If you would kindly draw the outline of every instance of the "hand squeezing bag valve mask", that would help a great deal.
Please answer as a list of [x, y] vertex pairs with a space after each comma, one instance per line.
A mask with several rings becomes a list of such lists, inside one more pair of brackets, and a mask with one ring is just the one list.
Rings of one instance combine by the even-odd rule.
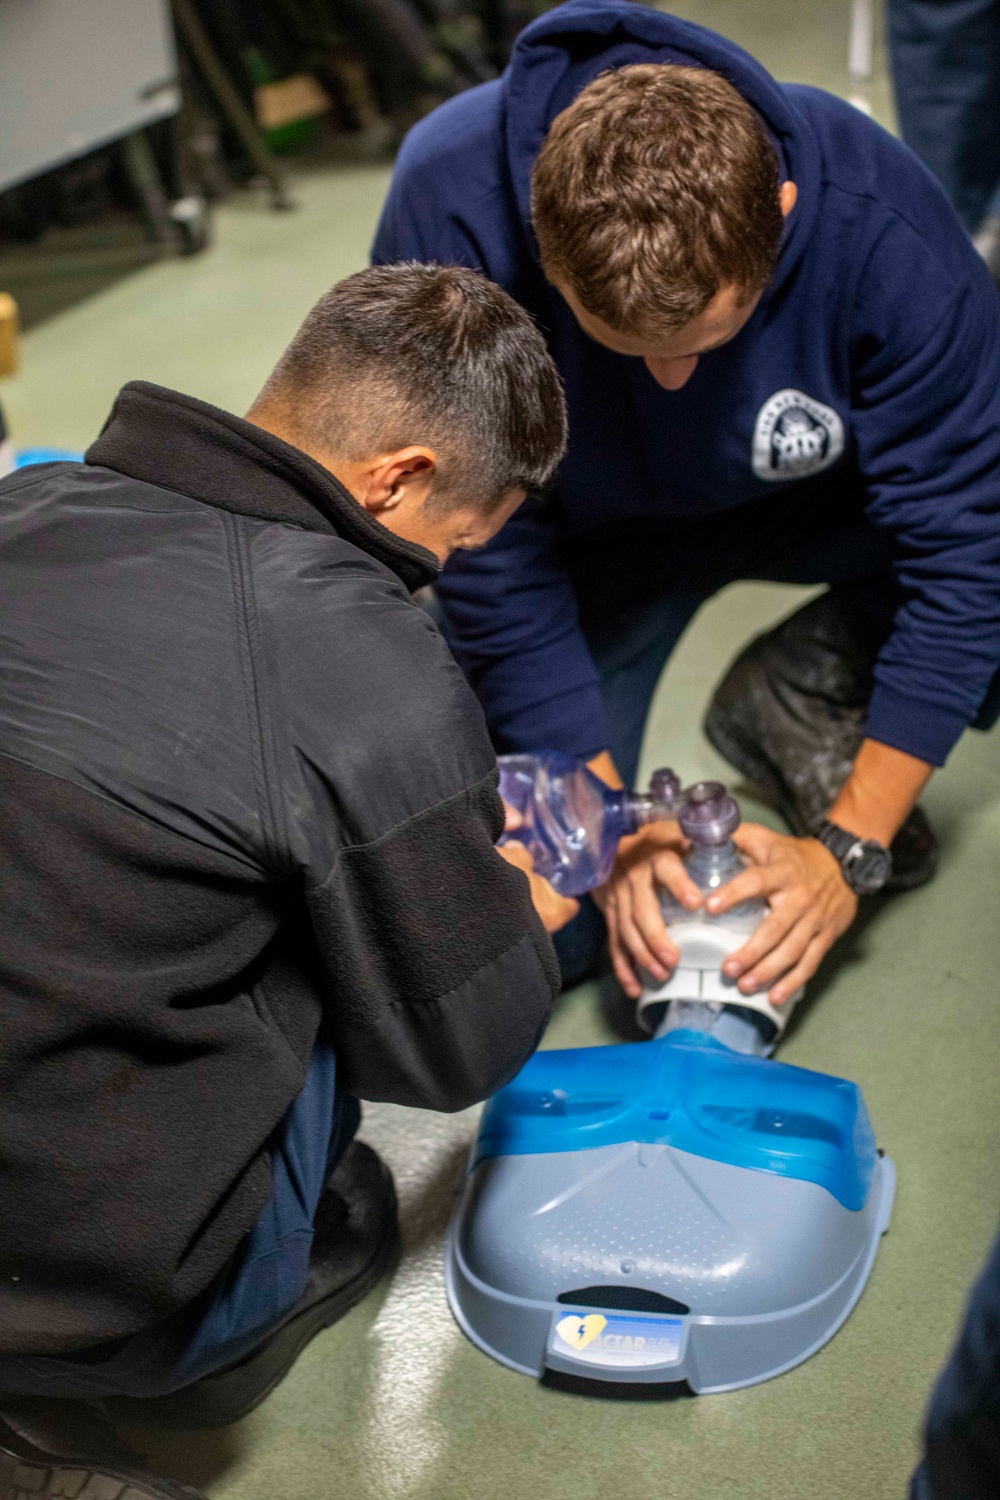
[[[746, 996], [721, 972], [725, 957], [740, 948], [770, 912], [764, 898], [749, 899], [715, 917], [702, 906], [693, 912], [680, 905], [666, 889], [661, 893], [661, 911], [670, 935], [680, 950], [680, 961], [669, 979], [662, 983], [646, 973], [638, 1009], [640, 1023], [659, 1037], [679, 1028], [707, 1033], [734, 1050], [759, 1056], [769, 1056], [803, 990], [798, 990], [780, 1009], [771, 1005], [766, 994]], [[743, 871], [746, 866], [731, 837], [741, 823], [740, 808], [721, 783], [708, 781], [695, 784], [678, 796], [680, 828], [693, 846], [683, 862], [688, 874], [706, 898]]]

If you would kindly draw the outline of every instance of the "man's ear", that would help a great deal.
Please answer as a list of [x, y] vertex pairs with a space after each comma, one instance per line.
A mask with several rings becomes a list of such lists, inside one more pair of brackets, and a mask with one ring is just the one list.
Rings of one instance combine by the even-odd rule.
[[414, 445], [388, 454], [378, 455], [366, 464], [359, 498], [366, 509], [374, 515], [383, 514], [397, 509], [404, 504], [422, 505], [436, 476], [437, 462], [435, 452], [427, 447]]
[[787, 217], [795, 206], [798, 196], [797, 184], [788, 180], [781, 184], [779, 195], [780, 206], [783, 216]]

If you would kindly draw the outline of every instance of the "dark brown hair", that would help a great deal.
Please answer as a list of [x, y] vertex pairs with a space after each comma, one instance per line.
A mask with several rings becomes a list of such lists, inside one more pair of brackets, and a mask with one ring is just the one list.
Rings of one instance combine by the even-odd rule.
[[358, 459], [416, 444], [432, 446], [438, 455], [438, 476], [432, 496], [433, 502], [488, 510], [514, 490], [536, 491], [550, 484], [566, 446], [567, 420], [561, 380], [542, 336], [529, 314], [498, 286], [477, 273], [461, 267], [402, 263], [363, 270], [334, 286], [312, 309], [268, 380], [250, 415], [265, 408], [282, 413], [284, 427], [302, 447], [319, 446], [332, 454]]
[[705, 69], [663, 64], [640, 64], [605, 73], [592, 82], [552, 124], [535, 164], [532, 181], [533, 220], [546, 277], [569, 288], [585, 310], [622, 334], [673, 332], [701, 312], [721, 287], [734, 284], [748, 298], [765, 287], [776, 262], [783, 227], [777, 154], [754, 109], [721, 75]]

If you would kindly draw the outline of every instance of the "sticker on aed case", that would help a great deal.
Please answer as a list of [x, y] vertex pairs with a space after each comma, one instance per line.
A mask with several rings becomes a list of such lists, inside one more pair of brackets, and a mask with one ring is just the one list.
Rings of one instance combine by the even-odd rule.
[[554, 1324], [550, 1337], [549, 1351], [576, 1362], [606, 1367], [637, 1369], [676, 1363], [680, 1358], [683, 1324], [680, 1320], [660, 1317], [592, 1313], [562, 1315]]

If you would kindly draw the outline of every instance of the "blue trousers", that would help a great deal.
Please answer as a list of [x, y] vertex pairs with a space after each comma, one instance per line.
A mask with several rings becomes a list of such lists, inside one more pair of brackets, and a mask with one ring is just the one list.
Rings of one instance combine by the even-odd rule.
[[273, 1193], [254, 1229], [210, 1286], [194, 1302], [154, 1328], [118, 1342], [97, 1360], [90, 1351], [82, 1359], [0, 1355], [0, 1389], [6, 1393], [76, 1398], [95, 1398], [107, 1395], [158, 1396], [174, 1391], [247, 1355], [281, 1320], [305, 1291], [316, 1210], [330, 1173], [357, 1130], [361, 1112], [356, 1098], [336, 1089], [336, 1064], [332, 1048], [322, 1040], [316, 1046], [304, 1086], [271, 1143]]
[[986, 212], [1000, 211], [1000, 0], [889, 0], [888, 12], [890, 55], [902, 137], [940, 180], [967, 230], [974, 234]]
[[959, 1340], [939, 1378], [932, 1397], [925, 1429], [926, 1455], [912, 1482], [911, 1500], [995, 1500], [1000, 1493], [1000, 1241], [999, 1237], [971, 1294]]

